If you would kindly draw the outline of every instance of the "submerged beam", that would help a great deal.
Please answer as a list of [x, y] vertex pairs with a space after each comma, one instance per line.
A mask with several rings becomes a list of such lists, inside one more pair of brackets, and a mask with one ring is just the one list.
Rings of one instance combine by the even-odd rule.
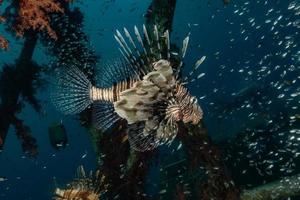
[[286, 199], [290, 197], [299, 196], [300, 194], [300, 174], [290, 177], [286, 177], [281, 180], [273, 182], [248, 190], [246, 190], [241, 193], [241, 200], [277, 200]]

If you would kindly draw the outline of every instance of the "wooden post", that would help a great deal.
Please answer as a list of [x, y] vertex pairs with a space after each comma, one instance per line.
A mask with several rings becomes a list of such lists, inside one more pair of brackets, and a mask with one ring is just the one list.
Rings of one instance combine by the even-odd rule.
[[[4, 67], [0, 77], [1, 102], [0, 107], [0, 149], [4, 149], [3, 148], [10, 124], [18, 125], [14, 122], [21, 122], [14, 115], [21, 110], [19, 99], [20, 95], [26, 91], [24, 90], [30, 91], [28, 90], [35, 77], [31, 73], [36, 73], [39, 69], [31, 69], [39, 66], [32, 64], [32, 58], [37, 41], [37, 34], [33, 32], [29, 32], [25, 34], [25, 41], [21, 53], [14, 66], [8, 66]], [[18, 137], [21, 139], [27, 138], [29, 137], [33, 139], [31, 141], [36, 140], [29, 135], [25, 137]], [[33, 152], [37, 153], [36, 149], [36, 145], [34, 144], [32, 151]], [[31, 91], [32, 93], [27, 95], [33, 97], [35, 91]], [[35, 102], [37, 100], [31, 99]]]

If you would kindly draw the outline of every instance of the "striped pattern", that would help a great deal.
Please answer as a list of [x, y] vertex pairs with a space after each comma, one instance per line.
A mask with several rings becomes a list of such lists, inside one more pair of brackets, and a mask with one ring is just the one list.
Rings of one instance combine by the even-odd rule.
[[137, 80], [133, 79], [127, 79], [129, 80], [118, 82], [120, 83], [115, 84], [111, 87], [107, 88], [98, 88], [94, 86], [91, 87], [90, 92], [90, 97], [93, 102], [96, 101], [104, 101], [113, 103], [114, 102], [118, 101], [120, 98], [120, 93], [125, 90], [131, 88]]
[[[140, 31], [136, 26], [131, 34], [125, 27], [123, 30], [117, 30], [114, 36], [119, 45], [119, 49], [125, 59], [115, 60], [102, 68], [101, 78], [97, 87], [93, 86], [83, 73], [77, 69], [72, 69], [68, 71], [63, 70], [55, 84], [57, 89], [52, 98], [57, 108], [67, 114], [76, 114], [91, 106], [93, 111], [93, 121], [97, 128], [105, 131], [122, 118], [115, 110], [115, 102], [120, 100], [120, 94], [127, 89], [132, 88], [137, 81], [143, 80], [145, 76], [154, 75], [150, 72], [156, 71], [155, 64], [163, 60], [167, 60], [172, 66], [172, 81], [166, 85], [157, 84], [156, 86], [164, 92], [163, 97], [159, 97], [153, 96], [147, 105], [147, 109], [151, 110], [150, 115], [154, 116], [145, 121], [138, 119], [138, 123], [128, 128], [128, 139], [132, 147], [138, 151], [142, 151], [152, 149], [159, 145], [169, 143], [173, 140], [177, 132], [177, 122], [198, 124], [202, 118], [203, 113], [195, 97], [191, 96], [187, 89], [183, 86], [193, 82], [204, 76], [204, 73], [196, 75], [200, 66], [204, 61], [206, 57], [204, 56], [197, 61], [187, 77], [181, 78], [181, 71], [184, 65], [184, 59], [187, 53], [189, 43], [190, 39], [189, 35], [183, 40], [181, 51], [171, 49], [169, 30], [163, 33], [159, 32], [156, 25], [151, 28], [144, 25]], [[146, 125], [145, 123], [157, 123], [150, 131]], [[156, 105], [157, 99], [163, 107], [161, 108]], [[176, 82], [174, 87], [174, 81]]]
[[78, 189], [72, 189], [64, 190], [56, 189], [56, 191], [55, 191], [58, 196], [57, 198], [56, 196], [54, 200], [73, 200], [77, 199], [94, 200], [99, 200], [100, 196], [100, 195], [88, 190]]
[[172, 118], [172, 121], [178, 121], [182, 120], [185, 124], [186, 123], [192, 122], [194, 124], [198, 124], [202, 118], [203, 113], [201, 108], [200, 107], [197, 102], [197, 100], [195, 97], [191, 96], [187, 89], [181, 84], [177, 83], [173, 91], [174, 99], [169, 101], [171, 106], [168, 106], [166, 113], [169, 114], [165, 116]]
[[66, 189], [64, 189], [56, 188], [55, 193], [54, 200], [78, 200], [82, 199], [87, 200], [97, 200], [100, 198], [100, 194], [104, 191], [101, 190], [106, 188], [102, 185], [104, 178], [99, 171], [94, 172], [96, 173], [90, 172], [89, 176], [88, 174], [87, 176], [86, 174], [83, 167], [81, 165], [77, 170], [77, 177], [70, 183]]

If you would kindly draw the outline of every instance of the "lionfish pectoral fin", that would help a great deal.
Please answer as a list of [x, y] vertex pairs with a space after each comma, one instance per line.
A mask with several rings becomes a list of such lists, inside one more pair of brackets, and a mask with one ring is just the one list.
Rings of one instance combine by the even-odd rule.
[[164, 144], [169, 145], [172, 143], [176, 136], [178, 131], [178, 128], [177, 123], [171, 120], [162, 120], [160, 124], [158, 129], [157, 130], [157, 137], [160, 142], [160, 145]]
[[147, 128], [145, 124], [147, 123], [145, 122], [139, 122], [128, 126], [128, 138], [131, 148], [132, 148], [137, 151], [147, 151], [152, 150], [160, 145], [164, 145], [165, 144], [170, 145], [176, 136], [177, 134], [178, 129], [177, 127], [177, 123], [166, 122], [166, 120], [162, 120], [162, 121], [158, 123], [158, 127]]
[[65, 114], [74, 114], [79, 113], [86, 109], [92, 102], [90, 95], [90, 90], [92, 86], [91, 83], [82, 71], [75, 67], [70, 68], [62, 68], [57, 70], [54, 79], [52, 83], [51, 99], [56, 108]]
[[127, 131], [129, 144], [130, 144], [130, 147], [136, 151], [142, 152], [152, 150], [156, 147], [158, 146], [157, 142], [155, 138], [155, 133], [148, 132], [146, 133], [144, 132], [145, 126], [145, 122], [141, 122], [143, 121], [132, 124], [129, 124], [128, 127]]
[[111, 127], [118, 121], [121, 120], [121, 119], [117, 113], [115, 111], [113, 103], [101, 101], [98, 101], [93, 103], [92, 112], [93, 123], [96, 128], [101, 130], [104, 131], [108, 130]]

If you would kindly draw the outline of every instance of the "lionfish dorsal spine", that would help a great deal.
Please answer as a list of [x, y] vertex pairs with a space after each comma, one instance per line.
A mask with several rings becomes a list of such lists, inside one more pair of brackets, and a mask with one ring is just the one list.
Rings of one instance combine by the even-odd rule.
[[136, 51], [138, 55], [139, 53], [135, 44], [129, 32], [125, 26], [124, 29], [125, 34], [134, 48]]
[[199, 78], [203, 77], [203, 73], [201, 74], [197, 74], [197, 75], [196, 79], [194, 78], [192, 78], [196, 71], [199, 69], [200, 65], [202, 65], [206, 58], [206, 56], [202, 56], [201, 58], [197, 60], [193, 67], [192, 71], [183, 79], [185, 81], [183, 82], [190, 80], [189, 82], [194, 82], [197, 79], [201, 79]]
[[119, 48], [120, 51], [127, 62], [134, 67], [138, 71], [139, 75], [145, 75], [147, 72], [146, 68], [145, 70], [145, 65], [142, 59], [141, 58], [140, 54], [137, 49], [136, 51], [137, 51], [138, 58], [135, 57], [132, 51], [129, 47], [121, 33], [117, 30], [117, 35], [114, 35], [114, 36], [116, 40], [119, 44], [121, 48]]
[[140, 76], [139, 70], [137, 65], [135, 64], [133, 60], [130, 60], [132, 59], [128, 57], [130, 56], [125, 55], [125, 54], [121, 48], [118, 48], [126, 62], [132, 66], [132, 70], [133, 70], [135, 76], [138, 77]]
[[146, 39], [147, 43], [150, 48], [150, 53], [153, 54], [153, 50], [152, 49], [150, 40], [149, 35], [147, 29], [145, 25], [143, 25], [143, 29], [144, 35]]
[[82, 199], [89, 200], [98, 200], [100, 199], [100, 195], [102, 194], [106, 187], [103, 182], [103, 180], [100, 176], [98, 171], [97, 170], [98, 173], [93, 173], [91, 170], [87, 177], [86, 175], [83, 166], [80, 166], [77, 170], [77, 172], [73, 181], [67, 185], [67, 187], [63, 189], [55, 187], [54, 195], [56, 195], [52, 198], [55, 200], [84, 200]]
[[124, 45], [124, 49], [125, 47], [128, 51], [131, 56], [132, 54], [132, 52], [127, 43], [122, 35], [119, 30], [116, 30], [117, 36]]
[[159, 59], [162, 59], [162, 53], [161, 52], [162, 50], [160, 45], [159, 36], [157, 25], [154, 25], [154, 34], [157, 45], [158, 51]]
[[77, 178], [86, 178], [86, 173], [83, 166], [81, 165], [77, 168], [77, 172], [76, 175], [77, 173]]
[[[126, 55], [127, 56], [123, 56], [129, 61], [129, 64], [137, 66], [138, 69], [141, 70], [142, 73], [145, 73], [143, 69], [141, 69], [141, 66], [139, 62], [137, 62], [137, 59], [133, 54], [131, 50], [126, 42], [123, 37], [121, 33], [117, 30], [117, 35], [114, 35], [114, 36], [116, 40], [119, 44], [121, 46], [122, 50], [121, 52], [124, 51]], [[124, 55], [123, 52], [122, 54]]]
[[183, 60], [185, 57], [187, 50], [189, 42], [189, 38], [190, 39], [188, 35], [183, 41], [181, 52], [181, 61], [179, 67], [180, 68], [181, 68], [183, 64]]
[[135, 33], [139, 42], [144, 50], [146, 56], [142, 56], [141, 52], [140, 52], [129, 31], [125, 28], [124, 27], [124, 32], [126, 37], [133, 48], [131, 50], [125, 39], [120, 32], [120, 31], [117, 30], [115, 36], [114, 36], [117, 41], [121, 47], [120, 50], [123, 56], [126, 60], [132, 67], [137, 69], [140, 76], [144, 76], [145, 75], [152, 70], [150, 61], [148, 53], [144, 44], [140, 36], [140, 34], [137, 28], [135, 28]]
[[142, 66], [146, 65], [145, 64], [144, 60], [142, 59], [141, 54], [137, 48], [137, 47], [130, 34], [128, 30], [124, 27], [124, 31], [126, 36], [129, 40], [135, 51], [138, 57], [142, 63]]
[[114, 36], [116, 40], [119, 44], [122, 49], [122, 50], [126, 55], [126, 56], [130, 57], [130, 54], [127, 50], [124, 45], [121, 41], [119, 37], [116, 35], [114, 35]]
[[[146, 56], [147, 54], [148, 56], [148, 53], [143, 42], [141, 35], [137, 27], [135, 25], [134, 28], [135, 34], [137, 38], [137, 39], [141, 45]], [[150, 63], [150, 61], [149, 57], [146, 57], [148, 63]]]
[[170, 37], [169, 30], [166, 30], [164, 35], [165, 37], [165, 41], [167, 48], [167, 59], [170, 60]]

